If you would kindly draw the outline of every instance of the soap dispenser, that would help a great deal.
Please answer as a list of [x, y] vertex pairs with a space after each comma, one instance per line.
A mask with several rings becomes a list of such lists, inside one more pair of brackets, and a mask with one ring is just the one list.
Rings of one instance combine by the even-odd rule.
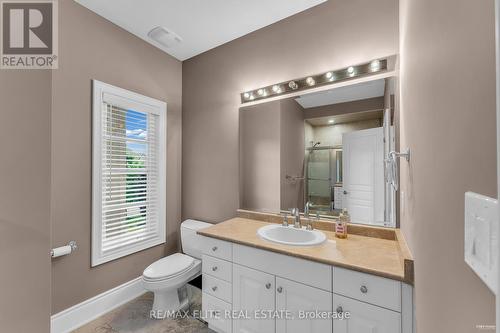
[[339, 238], [343, 239], [347, 238], [347, 224], [350, 223], [350, 217], [346, 208], [344, 208], [340, 214], [339, 218], [336, 223], [335, 228], [335, 233], [337, 238]]

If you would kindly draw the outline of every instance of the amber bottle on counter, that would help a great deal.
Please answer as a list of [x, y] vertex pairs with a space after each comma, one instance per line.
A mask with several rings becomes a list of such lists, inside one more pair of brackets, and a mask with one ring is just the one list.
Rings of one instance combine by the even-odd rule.
[[346, 208], [344, 208], [340, 214], [339, 218], [336, 223], [335, 228], [335, 233], [337, 238], [339, 238], [343, 239], [347, 238], [347, 224], [350, 223], [350, 217], [348, 213]]

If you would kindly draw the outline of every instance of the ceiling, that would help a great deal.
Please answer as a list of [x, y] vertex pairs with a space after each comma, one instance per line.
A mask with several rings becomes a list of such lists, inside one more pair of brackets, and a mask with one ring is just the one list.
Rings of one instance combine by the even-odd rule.
[[[304, 120], [313, 126], [326, 126], [337, 125], [345, 123], [368, 120], [375, 120], [375, 119], [379, 120], [383, 119], [383, 110], [376, 110], [372, 111], [357, 112], [346, 114], [332, 116], [328, 116], [308, 119]], [[333, 119], [333, 123], [329, 122]]]
[[[182, 61], [259, 29], [319, 4], [328, 0], [192, 0], [80, 0], [75, 1], [126, 30], [134, 34], [176, 58]], [[150, 39], [147, 35], [149, 31], [158, 26], [163, 26], [180, 37], [183, 41], [168, 48]]]
[[309, 108], [334, 104], [359, 100], [376, 97], [384, 96], [385, 86], [385, 79], [378, 79], [380, 80], [375, 80], [347, 86], [332, 89], [315, 93], [306, 94], [299, 97], [295, 100], [304, 108]]

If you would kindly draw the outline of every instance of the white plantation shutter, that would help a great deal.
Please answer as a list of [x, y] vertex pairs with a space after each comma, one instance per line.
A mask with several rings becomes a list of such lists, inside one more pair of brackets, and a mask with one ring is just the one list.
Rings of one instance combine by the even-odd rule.
[[165, 151], [165, 112], [164, 103], [130, 92], [94, 81], [94, 131], [93, 228], [92, 266], [97, 265], [165, 242], [165, 165], [164, 161]]

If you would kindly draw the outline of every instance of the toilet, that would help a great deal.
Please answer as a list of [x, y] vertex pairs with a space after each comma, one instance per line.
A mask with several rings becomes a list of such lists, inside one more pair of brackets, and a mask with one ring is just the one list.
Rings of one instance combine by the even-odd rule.
[[185, 286], [189, 281], [197, 277], [201, 274], [202, 237], [196, 234], [198, 230], [211, 226], [209, 223], [193, 220], [187, 220], [182, 223], [180, 228], [181, 234], [181, 242], [183, 253], [176, 253], [158, 260], [147, 267], [144, 271], [142, 277], [143, 285], [145, 289], [154, 293], [154, 301], [152, 311], [160, 317], [164, 318], [166, 314], [171, 311], [176, 311], [187, 306], [189, 301], [187, 296], [181, 301], [179, 298], [179, 290]]

